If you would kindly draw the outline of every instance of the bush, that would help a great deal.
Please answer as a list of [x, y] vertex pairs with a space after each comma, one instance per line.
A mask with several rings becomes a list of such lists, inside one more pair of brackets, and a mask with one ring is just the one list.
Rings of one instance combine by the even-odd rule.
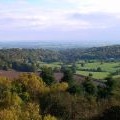
[[57, 120], [57, 118], [53, 116], [49, 115], [47, 115], [42, 119], [45, 120]]
[[50, 114], [57, 117], [58, 118], [62, 118], [62, 120], [70, 120], [71, 114], [71, 108], [72, 100], [72, 96], [67, 93], [63, 93], [59, 92], [60, 93], [54, 93], [43, 96], [40, 97], [40, 102], [41, 110], [43, 115]]
[[88, 77], [85, 81], [84, 83], [83, 81], [83, 87], [85, 91], [85, 93], [87, 93], [89, 95], [95, 95], [96, 93], [96, 87], [92, 81], [91, 82], [91, 78]]
[[69, 87], [67, 91], [71, 94], [79, 94], [79, 95], [83, 92], [82, 87], [83, 86], [78, 85], [74, 85], [70, 87], [70, 89]]
[[105, 110], [102, 114], [92, 119], [93, 120], [120, 120], [120, 106], [114, 106], [110, 108]]
[[54, 81], [55, 83], [54, 74], [52, 68], [47, 67], [43, 67], [42, 69], [42, 73], [40, 75], [45, 83], [48, 85], [51, 85]]

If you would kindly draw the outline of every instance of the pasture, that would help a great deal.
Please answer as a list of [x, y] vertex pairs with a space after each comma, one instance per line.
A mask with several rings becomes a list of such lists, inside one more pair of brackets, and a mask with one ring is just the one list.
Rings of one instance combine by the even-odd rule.
[[[91, 62], [91, 63], [83, 61], [76, 62], [76, 73], [82, 75], [87, 76], [91, 73], [93, 78], [98, 79], [103, 79], [112, 73], [117, 72], [115, 71], [120, 70], [120, 63], [119, 61], [115, 62], [105, 62], [97, 61], [98, 60]], [[43, 63], [43, 62], [39, 64], [42, 66], [46, 66], [54, 68], [52, 69], [56, 68], [60, 68], [62, 64], [63, 63], [58, 62], [48, 63]], [[116, 78], [120, 77], [120, 73], [117, 73], [117, 75], [113, 75], [114, 78]], [[72, 65], [70, 64], [64, 64], [69, 67]], [[98, 68], [102, 70], [101, 71], [97, 71]], [[84, 63], [84, 65], [82, 65], [80, 64]]]
[[[81, 66], [81, 64], [77, 64], [77, 74], [79, 74], [87, 76], [91, 73], [93, 76], [93, 78], [102, 79], [103, 79], [112, 73], [117, 72], [115, 71], [120, 70], [120, 62], [101, 62], [103, 63], [96, 61], [92, 62], [94, 63], [85, 63], [84, 66]], [[116, 74], [118, 75], [113, 75], [113, 77], [118, 78], [116, 77], [120, 77], [120, 73]], [[99, 68], [102, 70], [100, 71], [95, 72], [97, 71], [91, 71], [93, 70], [97, 70]]]

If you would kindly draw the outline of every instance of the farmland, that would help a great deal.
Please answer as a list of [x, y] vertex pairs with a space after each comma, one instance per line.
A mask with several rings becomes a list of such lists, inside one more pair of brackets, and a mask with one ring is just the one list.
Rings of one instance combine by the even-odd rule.
[[[102, 63], [97, 61], [93, 63], [86, 63], [84, 67], [80, 67], [82, 66], [78, 64], [78, 66], [77, 64], [78, 68], [77, 73], [80, 74], [85, 75], [89, 75], [90, 72], [92, 74], [94, 78], [103, 79], [112, 73], [113, 73], [118, 70], [120, 69], [119, 66], [120, 68], [120, 62], [104, 62]], [[97, 70], [95, 69], [100, 68], [101, 69], [100, 73], [99, 71], [97, 72], [93, 72], [89, 70], [95, 70], [93, 69]], [[88, 71], [85, 71], [87, 70], [88, 68]], [[116, 76], [115, 74], [114, 78]], [[84, 70], [80, 70], [83, 69], [84, 69]], [[120, 74], [119, 72], [118, 75]]]
[[[120, 69], [120, 63], [119, 61], [115, 62], [103, 62], [99, 61], [95, 60], [97, 61], [93, 61], [90, 63], [87, 62], [86, 64], [85, 61], [80, 61], [76, 62], [76, 74], [84, 75], [85, 76], [89, 76], [87, 75], [92, 74], [92, 77], [96, 79], [103, 79], [109, 75], [115, 72]], [[56, 68], [60, 68], [63, 63], [58, 62], [54, 62], [49, 64], [43, 62], [39, 64], [42, 66], [46, 66], [54, 68], [52, 69]], [[113, 77], [118, 78], [120, 75], [119, 71], [116, 75], [113, 75]], [[98, 68], [102, 69], [100, 70], [102, 71], [94, 71], [98, 69]], [[68, 67], [71, 67], [71, 64], [67, 64]], [[82, 62], [83, 64], [85, 65], [81, 66]]]

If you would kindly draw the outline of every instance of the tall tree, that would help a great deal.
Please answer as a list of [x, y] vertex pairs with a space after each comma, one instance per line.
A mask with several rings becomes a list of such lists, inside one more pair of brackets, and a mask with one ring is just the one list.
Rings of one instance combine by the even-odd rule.
[[42, 73], [40, 75], [45, 83], [48, 85], [50, 85], [54, 82], [55, 82], [54, 74], [52, 68], [48, 67], [43, 67], [42, 69]]
[[71, 69], [67, 69], [63, 71], [64, 75], [61, 81], [64, 82], [66, 82], [70, 85], [72, 85], [74, 81], [73, 74], [72, 70]]
[[86, 93], [90, 95], [94, 95], [96, 92], [96, 88], [94, 84], [91, 79], [91, 77], [87, 77], [84, 83], [83, 84], [84, 89]]

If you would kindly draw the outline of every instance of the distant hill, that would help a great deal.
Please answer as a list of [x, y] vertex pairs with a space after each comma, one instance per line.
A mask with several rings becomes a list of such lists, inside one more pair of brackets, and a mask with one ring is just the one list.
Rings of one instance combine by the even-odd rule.
[[106, 59], [106, 58], [113, 59], [119, 59], [120, 57], [120, 45], [115, 45], [111, 46], [107, 46], [101, 47], [96, 47], [85, 50], [87, 51], [83, 54], [87, 56], [88, 54], [88, 56], [92, 56], [93, 58]]
[[97, 47], [96, 47], [84, 49], [76, 48], [78, 49], [67, 49], [59, 52], [61, 53], [63, 58], [64, 58], [64, 57], [69, 59], [70, 60], [88, 59], [120, 59], [120, 45], [115, 45], [111, 46]]
[[58, 50], [40, 49], [22, 49], [18, 48], [10, 49], [1, 49], [0, 52], [0, 61], [4, 62], [5, 61], [13, 61], [28, 62], [40, 61], [47, 62], [64, 61], [69, 61], [71, 62], [76, 61], [82, 59], [89, 59], [87, 60], [94, 59], [120, 59], [120, 45], [116, 45], [112, 46], [96, 47], [84, 49], [80, 48], [75, 48]]

